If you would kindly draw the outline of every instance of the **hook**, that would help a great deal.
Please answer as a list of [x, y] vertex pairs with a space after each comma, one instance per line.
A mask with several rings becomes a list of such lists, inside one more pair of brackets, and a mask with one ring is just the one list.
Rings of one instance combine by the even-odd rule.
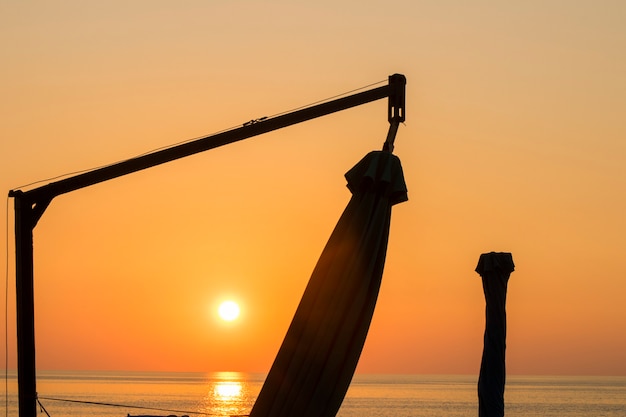
[[383, 151], [390, 152], [388, 153], [393, 153], [394, 147], [394, 143], [400, 122], [396, 120], [390, 121], [390, 125], [386, 140], [383, 146]]

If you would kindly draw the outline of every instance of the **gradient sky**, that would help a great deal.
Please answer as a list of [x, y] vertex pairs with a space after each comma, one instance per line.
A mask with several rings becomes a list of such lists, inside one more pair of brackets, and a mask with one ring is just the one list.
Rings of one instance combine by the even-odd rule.
[[[509, 283], [507, 368], [510, 374], [579, 374], [626, 375], [626, 68], [626, 4], [622, 1], [320, 1], [136, 1], [0, 2], [0, 115], [0, 188], [6, 192], [29, 183], [114, 162], [308, 104], [403, 73], [407, 78], [407, 120], [398, 133], [395, 153], [402, 159], [410, 200], [394, 208], [387, 263], [377, 308], [358, 372], [478, 374], [484, 325], [484, 300], [479, 276], [473, 271], [481, 252], [511, 251], [517, 267]], [[52, 203], [35, 229], [35, 274], [37, 362], [38, 369], [85, 369], [266, 372], [270, 367], [317, 258], [349, 198], [343, 174], [370, 150], [381, 148], [387, 130], [386, 103], [382, 100], [58, 197]], [[9, 366], [15, 367], [13, 200], [8, 213], [8, 260]], [[227, 325], [215, 318], [217, 303], [226, 297], [238, 300], [243, 311], [240, 319]]]

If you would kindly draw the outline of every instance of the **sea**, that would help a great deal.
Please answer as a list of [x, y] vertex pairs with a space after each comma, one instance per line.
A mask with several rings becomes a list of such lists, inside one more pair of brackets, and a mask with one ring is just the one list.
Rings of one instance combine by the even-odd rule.
[[[248, 414], [263, 383], [265, 375], [235, 372], [189, 373], [51, 371], [38, 371], [37, 388], [40, 405], [38, 409], [42, 417], [85, 417], [92, 416], [111, 417], [164, 416], [244, 416]], [[368, 375], [357, 374], [354, 378], [337, 417], [458, 417], [478, 416], [477, 375]], [[508, 376], [505, 393], [505, 415], [511, 417], [626, 417], [626, 377], [568, 376]], [[5, 390], [4, 407], [6, 416], [18, 416], [16, 376], [8, 372], [5, 378]]]

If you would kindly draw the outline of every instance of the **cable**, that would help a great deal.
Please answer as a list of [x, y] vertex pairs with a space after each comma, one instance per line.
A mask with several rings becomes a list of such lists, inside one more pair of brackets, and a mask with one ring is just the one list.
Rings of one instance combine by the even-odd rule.
[[[52, 397], [38, 396], [38, 400], [41, 399], [52, 401], [66, 402], [73, 403], [94, 405], [115, 407], [128, 408], [148, 410], [179, 413], [190, 414], [202, 415], [207, 416], [221, 416], [216, 414], [210, 414], [201, 412], [159, 408], [155, 407], [149, 407], [133, 405], [128, 405], [108, 403], [103, 402], [87, 401], [76, 400], [55, 398]], [[249, 415], [231, 415], [228, 417], [244, 417]]]
[[[70, 172], [45, 179], [32, 182], [15, 188], [14, 190], [30, 187], [34, 185], [88, 172], [103, 168], [153, 153], [161, 150], [170, 148], [200, 139], [213, 136], [219, 134], [241, 127], [242, 123], [223, 130], [215, 132], [211, 134], [188, 139], [172, 144], [156, 148], [130, 158], [122, 159], [116, 162], [92, 168]], [[272, 115], [268, 117], [264, 117], [257, 119], [253, 119], [251, 122], [256, 122], [283, 115], [295, 111], [307, 108], [319, 104], [330, 101], [337, 98], [387, 82], [386, 80], [382, 80], [352, 90], [298, 107]], [[244, 126], [250, 122], [245, 122]]]
[[38, 398], [37, 401], [37, 402], [39, 406], [41, 411], [43, 411], [48, 417], [52, 417], [50, 415], [43, 405], [39, 400]]
[[5, 279], [5, 324], [5, 383], [5, 415], [8, 416], [9, 397], [8, 380], [9, 347], [8, 336], [8, 303], [9, 281], [9, 197], [7, 197], [6, 204], [6, 237], [5, 241], [6, 245], [6, 256]]
[[180, 142], [169, 145], [167, 145], [150, 150], [129, 158], [119, 160], [115, 162], [103, 165], [85, 169], [66, 173], [22, 185], [13, 189], [14, 190], [23, 189], [40, 183], [49, 182], [67, 177], [76, 175], [91, 171], [93, 171], [120, 163], [129, 160], [133, 159], [165, 149], [189, 142], [195, 141], [204, 137], [209, 137], [240, 127], [237, 125], [208, 135], [195, 137], [196, 138], [187, 139]]
[[377, 82], [373, 83], [333, 96], [320, 100], [298, 107], [285, 111], [270, 116], [267, 118], [272, 118], [276, 117], [299, 110], [314, 106], [315, 105], [330, 101], [356, 92], [362, 90], [372, 87], [376, 85], [381, 84], [386, 82], [386, 80], [382, 80]]

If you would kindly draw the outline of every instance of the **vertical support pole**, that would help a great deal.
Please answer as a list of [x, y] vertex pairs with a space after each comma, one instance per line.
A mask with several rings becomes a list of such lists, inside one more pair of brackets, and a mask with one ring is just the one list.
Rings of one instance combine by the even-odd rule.
[[37, 216], [33, 209], [33, 205], [28, 201], [22, 198], [22, 192], [13, 192], [15, 210], [16, 266], [16, 286], [18, 365], [18, 395], [19, 417], [37, 417], [36, 395], [35, 354], [33, 270], [33, 229], [37, 220]]
[[506, 375], [505, 359], [506, 341], [506, 298], [509, 275], [515, 270], [511, 253], [503, 253], [489, 252], [481, 255], [475, 271], [481, 275], [486, 304], [486, 321], [484, 337], [484, 346], [478, 383], [479, 417], [504, 417], [504, 395]]

